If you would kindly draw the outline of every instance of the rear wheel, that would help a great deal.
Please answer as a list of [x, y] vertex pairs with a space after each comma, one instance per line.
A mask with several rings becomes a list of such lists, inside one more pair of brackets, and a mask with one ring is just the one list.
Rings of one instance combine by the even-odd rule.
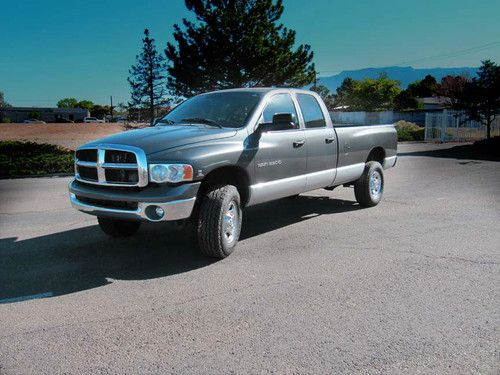
[[371, 207], [377, 205], [382, 198], [384, 186], [384, 180], [383, 169], [380, 163], [375, 161], [371, 161], [366, 163], [363, 175], [354, 183], [354, 190], [356, 199], [359, 204], [365, 207]]
[[236, 246], [239, 238], [242, 222], [242, 213], [240, 201], [240, 196], [236, 187], [232, 185], [220, 185], [212, 187], [204, 197], [200, 207], [197, 226], [197, 231], [199, 247], [202, 253], [208, 256], [219, 258], [224, 258], [231, 254]]
[[135, 234], [138, 230], [142, 222], [136, 221], [130, 221], [120, 220], [98, 217], [98, 222], [100, 227], [103, 232], [110, 236], [115, 237], [127, 237]]

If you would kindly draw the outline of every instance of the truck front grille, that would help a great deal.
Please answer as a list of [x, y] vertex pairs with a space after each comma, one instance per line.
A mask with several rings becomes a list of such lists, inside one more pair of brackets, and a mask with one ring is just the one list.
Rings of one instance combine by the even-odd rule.
[[106, 181], [111, 182], [124, 183], [122, 182], [129, 183], [137, 183], [138, 181], [138, 175], [137, 170], [112, 169], [108, 169], [105, 171]]
[[112, 150], [108, 150], [105, 155], [105, 162], [108, 163], [127, 163], [132, 164], [137, 163], [136, 157], [134, 153], [123, 151]]
[[76, 151], [76, 157], [78, 160], [90, 162], [97, 162], [97, 150], [95, 149], [82, 149]]
[[147, 161], [144, 151], [138, 148], [130, 146], [112, 145], [98, 145], [93, 147], [85, 146], [77, 150], [75, 154], [75, 167], [76, 179], [82, 182], [98, 185], [129, 187], [142, 187], [146, 186], [148, 182]]
[[98, 181], [98, 177], [97, 170], [96, 168], [80, 166], [77, 166], [77, 172], [80, 178], [85, 180], [88, 181], [93, 181], [97, 182]]

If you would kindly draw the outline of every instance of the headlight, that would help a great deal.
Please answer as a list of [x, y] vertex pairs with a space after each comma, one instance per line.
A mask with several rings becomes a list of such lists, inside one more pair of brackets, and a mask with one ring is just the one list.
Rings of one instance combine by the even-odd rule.
[[158, 183], [166, 183], [164, 182], [176, 183], [184, 181], [192, 181], [193, 177], [193, 169], [191, 165], [183, 164], [149, 164], [149, 173], [150, 181]]

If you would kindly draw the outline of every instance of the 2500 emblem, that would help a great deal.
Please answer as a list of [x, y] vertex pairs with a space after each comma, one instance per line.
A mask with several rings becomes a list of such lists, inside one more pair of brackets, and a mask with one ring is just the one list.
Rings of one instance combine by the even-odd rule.
[[273, 160], [275, 161], [263, 162], [257, 163], [257, 168], [261, 168], [266, 167], [280, 165], [282, 164], [282, 161], [280, 160]]

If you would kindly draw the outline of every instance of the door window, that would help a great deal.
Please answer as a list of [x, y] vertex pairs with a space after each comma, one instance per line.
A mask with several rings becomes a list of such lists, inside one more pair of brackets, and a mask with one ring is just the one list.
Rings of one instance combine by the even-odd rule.
[[306, 129], [307, 128], [311, 128], [326, 127], [326, 122], [322, 110], [319, 104], [314, 96], [306, 94], [298, 94], [297, 97], [304, 119]]
[[273, 96], [272, 96], [270, 100], [259, 119], [258, 123], [272, 123], [274, 115], [278, 113], [290, 113], [295, 117], [294, 129], [297, 129], [299, 127], [296, 110], [290, 94], [278, 94]]

